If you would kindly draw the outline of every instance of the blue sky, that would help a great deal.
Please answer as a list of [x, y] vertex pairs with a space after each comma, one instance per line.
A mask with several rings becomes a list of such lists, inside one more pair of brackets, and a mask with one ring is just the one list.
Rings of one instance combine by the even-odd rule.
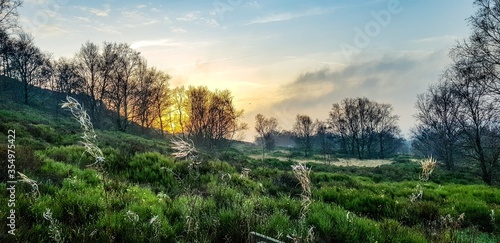
[[[375, 101], [391, 103], [400, 117], [400, 125], [407, 136], [414, 122], [416, 95], [425, 91], [429, 83], [436, 82], [449, 61], [448, 50], [459, 40], [467, 37], [470, 32], [466, 19], [475, 12], [471, 1], [459, 0], [337, 0], [333, 1], [281, 0], [256, 1], [236, 0], [196, 1], [123, 1], [25, 0], [21, 12], [21, 25], [34, 35], [36, 44], [55, 57], [71, 57], [86, 40], [99, 44], [104, 41], [128, 43], [143, 54], [149, 64], [167, 72], [173, 77], [171, 85], [206, 85], [212, 89], [230, 89], [234, 95], [237, 106], [245, 110], [245, 120], [252, 127], [256, 113], [277, 117], [283, 129], [290, 129], [296, 114], [306, 114], [315, 119], [326, 119], [332, 104], [348, 97], [366, 97]], [[251, 128], [246, 134], [246, 140], [253, 140], [254, 132]]]

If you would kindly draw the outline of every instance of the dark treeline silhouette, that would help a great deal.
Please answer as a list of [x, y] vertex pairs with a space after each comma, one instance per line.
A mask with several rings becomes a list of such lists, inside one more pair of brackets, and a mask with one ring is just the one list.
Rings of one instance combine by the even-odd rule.
[[[344, 156], [355, 157], [360, 159], [371, 158], [386, 158], [391, 156], [400, 151], [404, 144], [404, 140], [397, 124], [398, 117], [392, 114], [393, 110], [392, 106], [388, 104], [383, 104], [368, 100], [367, 98], [346, 98], [340, 103], [333, 104], [332, 109], [329, 114], [329, 119], [325, 121], [316, 120], [315, 123], [308, 115], [297, 115], [292, 131], [288, 131], [278, 132], [274, 129], [272, 133], [264, 133], [259, 131], [265, 122], [276, 118], [265, 119], [260, 113], [256, 118], [256, 131], [260, 134], [257, 138], [261, 144], [271, 140], [275, 144], [282, 146], [292, 146], [300, 148], [305, 157], [310, 157], [313, 151], [319, 152], [328, 161], [333, 153]], [[268, 150], [272, 148], [268, 146]]]
[[[33, 105], [41, 101], [34, 96], [41, 88], [51, 90], [49, 98], [54, 98], [54, 110], [58, 109], [58, 103], [66, 96], [76, 96], [84, 104], [95, 126], [99, 128], [109, 128], [108, 124], [110, 120], [117, 131], [128, 131], [131, 124], [137, 124], [146, 129], [155, 129], [163, 135], [164, 131], [174, 134], [191, 137], [199, 146], [210, 148], [218, 147], [230, 140], [240, 131], [247, 127], [239, 122], [243, 112], [234, 107], [232, 95], [228, 90], [209, 91], [207, 87], [179, 87], [171, 90], [169, 84], [170, 76], [166, 73], [148, 65], [144, 57], [126, 43], [105, 42], [101, 45], [86, 41], [72, 58], [61, 58], [54, 60], [51, 55], [43, 52], [34, 43], [34, 38], [29, 34], [25, 33], [17, 25], [17, 9], [23, 2], [12, 0], [0, 1], [0, 75], [23, 82], [22, 89], [18, 85], [15, 94], [19, 96], [22, 90], [23, 103]], [[2, 78], [2, 90], [6, 90], [7, 83], [8, 78]]]
[[474, 165], [479, 166], [483, 180], [486, 184], [492, 184], [499, 177], [500, 141], [500, 20], [500, 1], [478, 0], [474, 2], [478, 8], [477, 12], [469, 19], [469, 23], [472, 28], [472, 33], [470, 37], [458, 43], [450, 52], [450, 56], [453, 62], [444, 72], [438, 84], [430, 86], [427, 92], [418, 96], [417, 107], [419, 112], [416, 116], [418, 123], [414, 131], [414, 147], [423, 155], [432, 155], [443, 161], [450, 170], [454, 169], [457, 163], [467, 164], [472, 161]]

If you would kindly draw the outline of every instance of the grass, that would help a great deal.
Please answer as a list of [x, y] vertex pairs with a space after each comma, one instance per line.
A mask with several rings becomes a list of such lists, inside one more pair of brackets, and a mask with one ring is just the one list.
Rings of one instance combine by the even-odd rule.
[[[465, 168], [449, 173], [438, 165], [426, 182], [420, 182], [423, 193], [420, 199], [412, 203], [410, 198], [419, 179], [420, 165], [410, 157], [396, 157], [389, 163], [372, 167], [340, 166], [322, 163], [309, 163], [310, 199], [306, 214], [303, 208], [303, 185], [295, 176], [291, 166], [296, 164], [297, 160], [272, 158], [287, 155], [274, 153], [262, 161], [260, 157], [255, 159], [237, 149], [229, 149], [215, 158], [207, 157], [194, 170], [189, 161], [177, 160], [170, 155], [173, 151], [168, 139], [154, 139], [113, 131], [96, 130], [97, 143], [106, 159], [102, 172], [86, 167], [95, 161], [78, 142], [81, 138], [79, 125], [66, 116], [51, 116], [27, 106], [27, 112], [17, 112], [0, 105], [0, 131], [5, 137], [7, 129], [16, 129], [17, 154], [16, 169], [38, 183], [39, 197], [32, 197], [33, 186], [27, 183], [18, 183], [16, 190], [17, 233], [14, 238], [0, 233], [0, 242], [51, 242], [61, 240], [69, 242], [247, 242], [249, 232], [254, 231], [287, 242], [294, 236], [312, 228], [315, 242], [494, 242], [500, 240], [500, 210], [500, 188], [483, 184], [473, 168]], [[8, 217], [6, 177], [0, 184], [0, 218]], [[2, 158], [6, 157], [6, 144], [2, 142], [0, 152]], [[238, 149], [245, 149], [248, 144], [241, 144]], [[240, 176], [246, 168], [247, 176]], [[7, 167], [3, 159], [0, 166]]]

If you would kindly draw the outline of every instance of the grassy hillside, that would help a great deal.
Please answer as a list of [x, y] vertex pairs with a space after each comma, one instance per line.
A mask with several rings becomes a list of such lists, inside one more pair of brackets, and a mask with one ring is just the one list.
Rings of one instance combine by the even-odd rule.
[[[21, 105], [5, 99], [0, 105], [0, 158], [2, 170], [0, 188], [0, 218], [6, 219], [11, 216], [10, 209], [15, 209], [15, 236], [6, 233], [11, 229], [4, 222], [0, 242], [248, 242], [251, 230], [287, 242], [293, 238], [305, 240], [311, 234], [316, 242], [497, 242], [500, 238], [500, 188], [485, 185], [473, 170], [465, 168], [452, 173], [438, 167], [427, 183], [419, 181], [420, 166], [408, 157], [393, 158], [393, 163], [373, 167], [337, 166], [319, 163], [307, 164], [311, 169], [312, 202], [305, 211], [301, 185], [290, 168], [297, 163], [292, 159], [269, 158], [264, 161], [247, 156], [247, 151], [259, 150], [246, 143], [223, 152], [217, 157], [199, 156], [200, 165], [194, 166], [187, 160], [176, 161], [170, 155], [172, 151], [168, 139], [154, 139], [112, 131], [97, 130], [98, 144], [106, 159], [103, 169], [88, 168], [94, 161], [81, 144], [81, 130], [79, 124], [65, 111], [51, 113], [42, 107]], [[15, 207], [9, 207], [10, 192], [6, 189], [12, 185], [7, 182], [9, 130], [15, 130], [15, 170], [27, 176], [34, 181], [18, 181], [15, 188]], [[248, 176], [241, 172], [248, 168]], [[38, 190], [33, 190], [35, 180]]]

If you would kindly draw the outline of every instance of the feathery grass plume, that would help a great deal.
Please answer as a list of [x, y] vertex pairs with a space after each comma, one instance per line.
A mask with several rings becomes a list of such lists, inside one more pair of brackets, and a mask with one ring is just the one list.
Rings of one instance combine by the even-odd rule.
[[56, 242], [64, 242], [64, 238], [61, 235], [61, 226], [59, 222], [55, 219], [52, 217], [52, 213], [50, 209], [51, 208], [46, 208], [46, 210], [43, 214], [43, 217], [50, 222], [49, 231], [50, 237]]
[[302, 200], [302, 213], [304, 217], [311, 203], [311, 199], [312, 195], [310, 175], [311, 169], [306, 166], [301, 162], [300, 161], [298, 165], [293, 165], [291, 166], [294, 174], [297, 179], [298, 179], [300, 184], [302, 188], [301, 198]]
[[75, 99], [69, 96], [66, 96], [67, 101], [61, 104], [61, 108], [65, 108], [70, 110], [75, 119], [79, 122], [83, 131], [82, 141], [81, 142], [84, 146], [86, 150], [85, 151], [95, 158], [95, 163], [88, 165], [89, 166], [102, 166], [105, 159], [101, 149], [97, 145], [97, 136], [94, 130], [90, 117], [85, 110], [81, 104]]
[[249, 176], [250, 171], [251, 173], [251, 169], [247, 168], [243, 168], [240, 174], [240, 178], [248, 178]]
[[[302, 204], [300, 219], [299, 219], [302, 230], [305, 228], [306, 218], [310, 204], [312, 203], [312, 192], [310, 176], [311, 169], [306, 166], [303, 162], [299, 162], [298, 165], [291, 165], [292, 169], [295, 176], [299, 181], [301, 185], [302, 189], [301, 198], [301, 206]], [[310, 227], [307, 231], [305, 236], [297, 235], [290, 237], [294, 242], [314, 242], [314, 227]]]
[[429, 180], [430, 176], [435, 168], [437, 163], [435, 159], [431, 157], [421, 161], [421, 166], [422, 172], [419, 178], [420, 178], [420, 180], [425, 182]]
[[197, 156], [198, 152], [192, 140], [186, 141], [183, 139], [179, 137], [175, 138], [177, 139], [172, 139], [172, 148], [175, 152], [172, 153], [172, 156], [177, 159], [186, 159], [191, 161], [190, 167], [191, 166], [199, 165], [201, 163], [197, 161]]
[[40, 196], [39, 188], [38, 187], [38, 183], [34, 180], [31, 179], [24, 174], [20, 172], [17, 172], [18, 174], [21, 178], [20, 182], [23, 182], [29, 184], [32, 188], [32, 192], [31, 192], [33, 196], [32, 196], [35, 200], [39, 198]]

